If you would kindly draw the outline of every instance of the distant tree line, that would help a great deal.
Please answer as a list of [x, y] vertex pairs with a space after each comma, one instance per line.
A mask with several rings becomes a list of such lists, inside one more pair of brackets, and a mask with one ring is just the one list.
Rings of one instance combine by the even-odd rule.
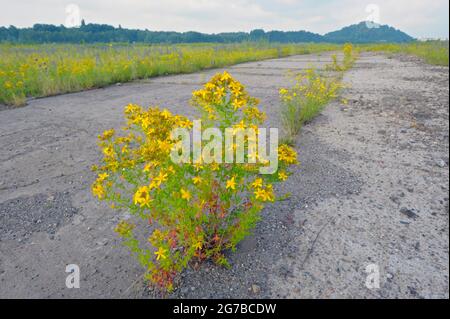
[[413, 39], [402, 32], [389, 27], [380, 29], [364, 30], [365, 26], [358, 25], [328, 34], [324, 36], [306, 31], [274, 31], [254, 30], [248, 33], [244, 32], [209, 34], [194, 32], [169, 32], [129, 29], [102, 24], [86, 24], [83, 19], [81, 26], [76, 28], [68, 28], [62, 25], [58, 26], [47, 24], [36, 24], [30, 28], [18, 28], [14, 26], [0, 27], [0, 42], [21, 43], [102, 43], [109, 42], [172, 43], [227, 43], [249, 41], [265, 41], [283, 43], [322, 42], [381, 42], [385, 41], [394, 42], [404, 42], [409, 41]]

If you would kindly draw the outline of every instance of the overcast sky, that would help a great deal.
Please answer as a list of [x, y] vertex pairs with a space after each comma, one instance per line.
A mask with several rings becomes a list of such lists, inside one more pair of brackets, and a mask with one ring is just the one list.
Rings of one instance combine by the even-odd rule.
[[406, 32], [415, 37], [432, 37], [449, 38], [449, 0], [270, 0], [111, 0], [77, 0], [73, 1], [55, 0], [0, 0], [0, 25], [31, 26], [35, 23], [65, 24], [74, 20], [75, 12], [67, 5], [74, 4], [80, 9], [80, 16], [88, 22], [103, 23], [130, 28], [171, 31], [197, 31], [209, 33], [240, 31], [247, 31], [257, 28], [262, 28], [266, 30], [306, 30], [323, 34], [363, 20], [377, 20], [381, 23], [391, 25]]

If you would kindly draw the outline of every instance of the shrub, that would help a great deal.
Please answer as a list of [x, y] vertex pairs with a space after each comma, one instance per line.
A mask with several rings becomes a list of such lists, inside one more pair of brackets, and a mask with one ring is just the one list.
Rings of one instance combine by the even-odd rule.
[[[228, 249], [235, 250], [237, 244], [249, 234], [260, 218], [260, 213], [265, 203], [276, 201], [273, 183], [284, 181], [289, 177], [288, 167], [297, 163], [297, 153], [291, 148], [284, 144], [278, 148], [279, 170], [275, 175], [259, 175], [259, 169], [266, 164], [263, 154], [256, 154], [256, 163], [231, 164], [205, 163], [201, 157], [192, 163], [175, 164], [170, 155], [180, 142], [172, 133], [174, 128], [191, 128], [193, 123], [185, 117], [154, 107], [146, 109], [136, 105], [128, 105], [125, 110], [127, 125], [119, 135], [113, 130], [106, 131], [98, 138], [104, 156], [101, 166], [95, 168], [99, 175], [92, 187], [93, 194], [101, 200], [110, 202], [113, 208], [131, 212], [135, 220], [121, 220], [115, 230], [146, 270], [146, 278], [163, 289], [172, 290], [177, 273], [186, 268], [191, 260], [202, 261], [210, 259], [220, 265], [229, 266], [224, 253]], [[245, 128], [255, 128], [263, 123], [265, 115], [257, 109], [258, 100], [249, 96], [244, 87], [226, 72], [217, 75], [201, 90], [194, 92], [192, 103], [202, 114], [203, 130], [213, 127], [223, 130], [230, 125], [237, 130]], [[136, 234], [137, 229], [149, 232], [148, 240], [140, 240]], [[245, 141], [246, 148], [249, 144], [248, 137]], [[240, 147], [235, 143], [232, 148]]]

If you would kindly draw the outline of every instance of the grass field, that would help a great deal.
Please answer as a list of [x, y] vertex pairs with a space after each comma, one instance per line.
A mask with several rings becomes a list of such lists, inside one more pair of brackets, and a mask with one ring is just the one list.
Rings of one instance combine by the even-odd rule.
[[209, 68], [222, 67], [243, 62], [262, 60], [270, 58], [275, 58], [298, 54], [305, 54], [340, 49], [339, 45], [321, 44], [296, 44], [288, 45], [261, 43], [241, 43], [233, 44], [152, 45], [136, 44], [132, 45], [122, 44], [82, 45], [16, 45], [0, 44], [0, 103], [12, 105], [23, 105], [27, 97], [41, 97], [99, 87], [111, 84], [162, 75], [193, 72]]
[[426, 62], [433, 65], [449, 66], [449, 41], [428, 41], [426, 42], [416, 42], [408, 44], [379, 44], [363, 45], [358, 47], [363, 51], [382, 52], [394, 54], [404, 54], [416, 56], [422, 58]]
[[[58, 44], [22, 45], [0, 44], [0, 103], [17, 106], [24, 105], [27, 97], [42, 97], [100, 87], [112, 84], [162, 75], [193, 72], [214, 67], [223, 67], [239, 63], [293, 55], [315, 53], [336, 50], [341, 50], [342, 46], [333, 44], [280, 44], [258, 43], [236, 43], [234, 44], [195, 44], [163, 45], [125, 44], [102, 44], [90, 45]], [[385, 52], [391, 54], [408, 54], [418, 56], [431, 64], [448, 66], [449, 61], [448, 50], [448, 42], [431, 41], [401, 45], [397, 44], [377, 44], [356, 46], [361, 51]]]

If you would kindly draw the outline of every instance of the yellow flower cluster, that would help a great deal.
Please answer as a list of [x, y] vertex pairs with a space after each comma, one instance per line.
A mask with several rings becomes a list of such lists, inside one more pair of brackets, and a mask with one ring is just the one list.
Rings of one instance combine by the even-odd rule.
[[205, 84], [203, 89], [193, 92], [193, 103], [200, 108], [204, 116], [204, 120], [229, 121], [231, 115], [237, 116], [237, 111], [241, 111], [242, 115], [239, 119], [242, 123], [251, 124], [262, 123], [265, 119], [265, 114], [256, 107], [259, 103], [259, 100], [250, 96], [246, 91], [243, 85], [231, 77], [231, 75], [226, 71], [222, 74], [218, 74], [212, 78], [209, 82]]
[[141, 186], [136, 192], [134, 196], [134, 203], [135, 205], [139, 205], [141, 207], [148, 207], [150, 203], [152, 200], [150, 194], [149, 187], [147, 186]]
[[285, 138], [292, 143], [304, 123], [309, 121], [319, 114], [322, 109], [333, 99], [337, 97], [339, 91], [343, 86], [338, 78], [328, 78], [321, 76], [315, 69], [310, 69], [293, 76], [294, 85], [290, 88], [281, 88], [279, 93], [282, 102], [281, 109], [281, 116], [284, 130], [286, 134]]
[[251, 185], [251, 186], [254, 190], [254, 195], [256, 200], [259, 200], [263, 202], [271, 201], [271, 202], [275, 201], [275, 197], [273, 189], [273, 185], [269, 184], [266, 186], [264, 186], [264, 183], [262, 178], [257, 178]]
[[105, 198], [106, 194], [106, 191], [104, 187], [103, 182], [110, 176], [106, 173], [102, 173], [100, 174], [99, 174], [97, 179], [96, 181], [92, 186], [92, 190], [93, 194], [101, 200]]
[[255, 190], [254, 194], [256, 199], [265, 202], [269, 201], [273, 202], [275, 201], [275, 197], [273, 191], [273, 186], [268, 184], [266, 188], [259, 188]]
[[279, 158], [280, 161], [285, 163], [289, 165], [293, 165], [298, 164], [297, 155], [296, 151], [292, 148], [286, 145], [281, 145], [278, 150], [278, 154]]
[[[109, 172], [114, 173], [130, 169], [137, 165], [144, 164], [142, 172], [152, 181], [147, 185], [139, 185], [133, 196], [133, 203], [141, 207], [148, 207], [152, 200], [151, 191], [160, 187], [169, 177], [169, 175], [174, 173], [174, 168], [169, 166], [164, 169], [158, 169], [159, 164], [166, 160], [172, 148], [176, 141], [171, 140], [170, 134], [173, 128], [180, 127], [191, 127], [192, 123], [185, 117], [177, 115], [173, 115], [167, 110], [161, 110], [156, 107], [145, 110], [138, 105], [130, 104], [124, 109], [128, 124], [124, 129], [129, 135], [115, 138], [115, 130], [106, 130], [99, 137], [100, 145], [104, 156], [103, 160], [104, 164], [101, 168], [97, 179], [92, 186], [92, 193], [101, 200], [106, 198], [108, 189], [112, 184], [112, 181], [108, 181], [109, 174], [104, 172]], [[136, 134], [134, 127], [139, 129], [142, 134]]]
[[295, 76], [294, 80], [295, 84], [291, 89], [281, 88], [279, 92], [283, 102], [291, 102], [300, 99], [306, 99], [311, 100], [318, 104], [325, 103], [337, 96], [337, 92], [343, 86], [337, 81], [333, 81], [320, 76], [314, 69], [310, 69]]

